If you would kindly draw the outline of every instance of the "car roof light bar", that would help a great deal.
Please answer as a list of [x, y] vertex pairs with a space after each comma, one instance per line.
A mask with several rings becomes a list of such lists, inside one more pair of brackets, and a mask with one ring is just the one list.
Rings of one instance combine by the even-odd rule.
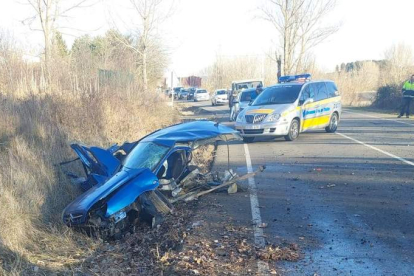
[[301, 74], [297, 75], [293, 75], [281, 76], [279, 79], [279, 83], [284, 83], [296, 81], [304, 81], [302, 82], [309, 81], [311, 78], [311, 74]]

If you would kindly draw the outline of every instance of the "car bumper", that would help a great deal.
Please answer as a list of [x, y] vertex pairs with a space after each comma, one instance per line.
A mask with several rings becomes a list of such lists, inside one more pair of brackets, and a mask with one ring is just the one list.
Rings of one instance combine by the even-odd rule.
[[204, 98], [196, 97], [195, 100], [198, 101], [206, 101], [210, 99], [208, 98]]
[[218, 104], [227, 104], [229, 101], [226, 99], [215, 99], [215, 102]]
[[271, 136], [283, 136], [288, 134], [289, 130], [289, 125], [287, 122], [275, 123], [252, 124], [244, 123], [237, 123], [236, 121], [235, 127], [237, 131], [239, 131], [242, 137], [248, 137]]

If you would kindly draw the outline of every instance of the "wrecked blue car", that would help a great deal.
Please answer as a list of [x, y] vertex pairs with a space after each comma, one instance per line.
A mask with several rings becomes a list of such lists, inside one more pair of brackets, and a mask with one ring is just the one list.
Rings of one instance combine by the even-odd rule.
[[180, 191], [180, 182], [191, 170], [189, 164], [192, 157], [192, 151], [201, 145], [211, 143], [220, 140], [228, 141], [241, 139], [237, 131], [230, 128], [211, 121], [195, 121], [171, 126], [154, 132], [133, 143], [126, 143], [121, 146], [115, 145], [107, 149], [76, 144], [70, 145], [79, 157], [71, 161], [80, 160], [83, 165], [86, 177], [78, 177], [72, 174], [68, 175], [76, 181], [85, 192], [68, 205], [63, 212], [62, 218], [64, 223], [69, 226], [89, 231], [99, 230], [100, 235], [106, 238], [121, 235], [125, 230], [133, 228], [140, 220], [149, 220], [153, 226], [158, 225], [162, 220], [163, 216], [173, 210], [169, 198]]

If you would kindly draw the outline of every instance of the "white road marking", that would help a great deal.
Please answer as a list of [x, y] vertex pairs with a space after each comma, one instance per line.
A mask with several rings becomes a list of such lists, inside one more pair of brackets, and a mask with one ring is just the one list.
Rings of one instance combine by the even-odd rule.
[[414, 163], [410, 161], [395, 155], [383, 150], [355, 139], [344, 134], [340, 133], [337, 132], [336, 134], [353, 141], [356, 143], [360, 144], [377, 151], [391, 157], [396, 159], [400, 161], [409, 165], [414, 166]]
[[367, 117], [374, 118], [387, 121], [391, 121], [396, 122], [402, 124], [414, 126], [414, 124], [412, 124], [408, 122], [406, 122], [399, 120], [388, 118], [384, 118], [375, 116], [362, 113], [352, 112], [351, 112], [347, 110], [343, 110], [343, 112], [351, 114], [359, 115]]
[[[255, 182], [254, 177], [250, 177], [248, 180], [250, 195], [250, 199], [252, 218], [254, 226], [254, 236], [255, 244], [263, 249], [266, 245], [264, 236], [263, 229], [259, 227], [262, 223], [262, 221], [259, 207], [259, 203], [257, 193], [257, 187]], [[269, 267], [267, 263], [260, 260], [259, 259], [257, 263], [258, 267], [258, 275], [269, 275]], [[244, 143], [245, 156], [246, 160], [247, 172], [251, 173], [253, 172], [250, 155], [248, 145]]]

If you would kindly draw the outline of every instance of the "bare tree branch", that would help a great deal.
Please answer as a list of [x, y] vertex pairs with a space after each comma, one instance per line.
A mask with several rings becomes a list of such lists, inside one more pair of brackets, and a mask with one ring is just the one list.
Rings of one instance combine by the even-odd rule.
[[330, 26], [326, 27], [322, 26], [322, 19], [332, 11], [336, 4], [336, 0], [267, 0], [267, 4], [259, 8], [262, 14], [262, 18], [272, 24], [276, 31], [279, 37], [280, 46], [283, 57], [283, 68], [284, 74], [291, 74], [303, 70], [303, 64], [307, 55], [311, 49], [318, 45], [338, 30], [339, 26]]

